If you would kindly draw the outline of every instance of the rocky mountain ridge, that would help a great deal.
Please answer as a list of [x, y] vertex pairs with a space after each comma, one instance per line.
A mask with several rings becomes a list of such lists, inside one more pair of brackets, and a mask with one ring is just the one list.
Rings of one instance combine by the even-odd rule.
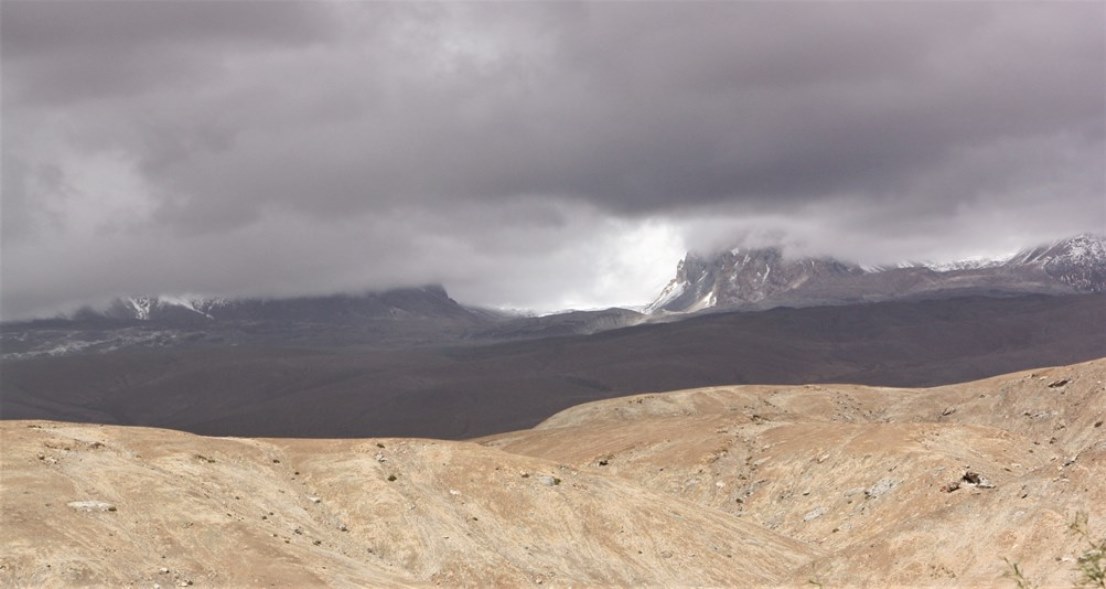
[[430, 317], [475, 318], [472, 312], [452, 299], [441, 285], [428, 285], [414, 288], [403, 288], [377, 292], [284, 298], [233, 298], [186, 296], [134, 296], [117, 298], [105, 310], [83, 309], [74, 314], [73, 319], [132, 321], [163, 323], [202, 323], [212, 321], [275, 321], [346, 322], [351, 320], [421, 318]]
[[1075, 237], [1024, 250], [1008, 258], [993, 260], [967, 260], [940, 264], [911, 262], [888, 267], [868, 267], [831, 258], [790, 258], [779, 248], [734, 249], [706, 256], [690, 252], [678, 265], [675, 277], [646, 309], [647, 313], [657, 314], [694, 312], [709, 309], [760, 309], [778, 306], [805, 306], [976, 294], [1067, 294], [1083, 292], [1106, 292], [1106, 237], [1084, 233]]

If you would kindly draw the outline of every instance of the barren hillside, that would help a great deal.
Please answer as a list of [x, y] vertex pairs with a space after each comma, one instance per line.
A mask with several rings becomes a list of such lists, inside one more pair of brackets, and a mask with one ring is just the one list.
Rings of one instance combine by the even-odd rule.
[[463, 443], [412, 439], [316, 440], [209, 438], [167, 430], [30, 421], [2, 422], [0, 585], [31, 587], [57, 585], [163, 586], [646, 585], [661, 586], [870, 585], [1010, 586], [1003, 557], [1016, 561], [1030, 579], [1051, 586], [1070, 586], [1082, 542], [1067, 530], [1075, 513], [1090, 513], [1090, 528], [1101, 535], [1106, 525], [1106, 359], [931, 389], [898, 389], [837, 385], [717, 387], [600, 401], [566, 410], [533, 429]]

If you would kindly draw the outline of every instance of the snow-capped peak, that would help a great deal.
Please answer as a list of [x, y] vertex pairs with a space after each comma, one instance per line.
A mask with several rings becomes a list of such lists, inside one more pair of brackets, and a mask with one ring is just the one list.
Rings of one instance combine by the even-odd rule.
[[668, 283], [664, 289], [656, 299], [645, 307], [643, 313], [653, 313], [662, 310], [669, 303], [682, 295], [688, 284], [686, 281], [675, 279]]
[[1106, 237], [1088, 233], [1084, 233], [1071, 238], [1056, 241], [1049, 244], [1021, 251], [1011, 259], [1011, 263], [1020, 264], [1046, 263], [1059, 260], [1075, 264], [1086, 264], [1098, 261], [1106, 261]]
[[142, 321], [149, 321], [155, 313], [173, 308], [198, 314], [208, 319], [214, 318], [206, 311], [221, 303], [219, 299], [210, 299], [192, 296], [161, 295], [159, 296], [139, 296], [125, 297], [117, 300], [115, 315], [121, 313], [125, 316]]
[[144, 297], [131, 297], [124, 300], [133, 312], [135, 318], [141, 320], [149, 320], [151, 309], [155, 307], [157, 303], [157, 297]]
[[952, 261], [910, 261], [884, 266], [861, 266], [829, 258], [788, 258], [777, 248], [752, 249], [733, 248], [711, 256], [688, 255], [678, 266], [676, 276], [646, 309], [648, 313], [669, 312], [682, 313], [720, 306], [735, 308], [763, 308], [776, 304], [820, 304], [861, 300], [889, 300], [910, 296], [933, 296], [940, 292], [966, 292], [975, 289], [1015, 292], [1106, 292], [1106, 237], [1092, 234], [1084, 234], [1008, 255], [969, 258]]

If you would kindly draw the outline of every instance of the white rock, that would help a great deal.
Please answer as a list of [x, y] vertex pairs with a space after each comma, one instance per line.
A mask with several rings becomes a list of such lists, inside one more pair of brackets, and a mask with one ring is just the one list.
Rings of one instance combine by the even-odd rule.
[[814, 509], [803, 516], [803, 521], [811, 521], [820, 517], [826, 513], [826, 507], [819, 506]]
[[111, 512], [116, 511], [116, 507], [112, 504], [107, 502], [95, 500], [87, 500], [83, 501], [73, 501], [66, 504], [70, 507], [79, 511], [92, 512]]

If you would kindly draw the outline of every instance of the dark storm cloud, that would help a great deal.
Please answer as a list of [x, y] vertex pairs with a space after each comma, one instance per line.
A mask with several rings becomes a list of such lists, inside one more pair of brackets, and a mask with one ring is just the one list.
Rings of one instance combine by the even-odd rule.
[[15, 75], [6, 76], [5, 83], [15, 83], [14, 100], [56, 102], [66, 104], [90, 98], [131, 93], [190, 77], [195, 79], [218, 67], [216, 58], [200, 64], [197, 53], [304, 44], [319, 40], [329, 27], [325, 13], [305, 5], [288, 2], [217, 2], [104, 0], [84, 1], [56, 0], [44, 1], [17, 0], [6, 3], [2, 21], [2, 49], [6, 67], [16, 68]]
[[[1106, 7], [1098, 3], [609, 3], [427, 4], [248, 2], [13, 2], [3, 5], [4, 243], [27, 268], [44, 250], [34, 246], [83, 231], [93, 252], [125, 237], [130, 245], [221, 240], [236, 252], [266, 251], [265, 242], [293, 224], [323, 228], [359, 219], [387, 261], [419, 260], [420, 267], [393, 272], [382, 262], [348, 260], [323, 272], [316, 268], [328, 249], [290, 249], [280, 271], [325, 287], [369, 286], [447, 277], [491, 271], [501, 259], [529, 281], [544, 261], [593, 247], [602, 220], [666, 219], [694, 244], [746, 233], [750, 223], [776, 224], [753, 235], [801, 234], [811, 248], [842, 247], [841, 232], [856, 236], [840, 253], [864, 252], [887, 239], [911, 245], [887, 250], [978, 244], [987, 232], [1045, 238], [1106, 225], [1103, 149], [1106, 132]], [[228, 292], [242, 288], [230, 272], [217, 278], [184, 254], [175, 254], [192, 275], [181, 280]], [[417, 243], [442, 237], [472, 256], [441, 265]], [[144, 288], [170, 288], [151, 270], [133, 283]], [[544, 235], [538, 252], [525, 252], [530, 228]], [[471, 288], [475, 298], [495, 299], [490, 289]], [[391, 241], [376, 240], [386, 218]], [[534, 291], [564, 288], [545, 279]]]

